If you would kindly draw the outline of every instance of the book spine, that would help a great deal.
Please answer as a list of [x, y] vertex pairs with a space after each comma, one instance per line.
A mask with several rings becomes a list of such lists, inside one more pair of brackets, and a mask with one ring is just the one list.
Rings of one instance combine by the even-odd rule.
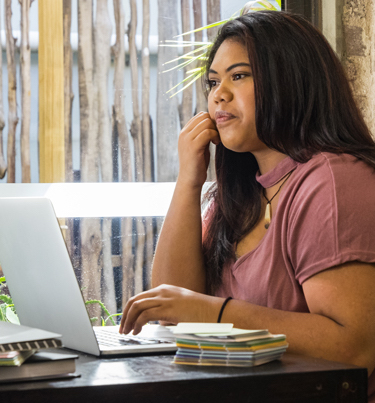
[[46, 340], [42, 340], [25, 342], [15, 343], [8, 343], [0, 344], [0, 352], [19, 351], [36, 350], [50, 348], [58, 348], [62, 347], [62, 341], [58, 339], [50, 339]]

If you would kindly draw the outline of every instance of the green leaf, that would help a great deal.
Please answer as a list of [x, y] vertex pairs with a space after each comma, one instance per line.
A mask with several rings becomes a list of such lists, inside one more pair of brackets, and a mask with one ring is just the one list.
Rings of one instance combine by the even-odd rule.
[[[202, 76], [203, 72], [202, 74], [195, 74], [195, 75], [195, 77], [186, 85], [178, 91], [170, 96], [170, 98], [171, 98], [179, 93], [190, 86], [191, 85]], [[192, 76], [190, 76], [184, 80], [182, 81], [185, 81], [193, 76], [194, 76], [193, 74]], [[172, 90], [170, 90], [166, 92], [170, 92]]]
[[174, 37], [179, 37], [193, 33], [198, 32], [212, 28], [223, 24], [229, 21], [232, 18], [230, 18], [208, 25], [207, 25], [203, 27], [190, 31], [180, 34]]
[[[178, 57], [165, 63], [166, 64], [182, 60], [186, 60], [185, 61], [167, 70], [163, 71], [165, 73], [176, 69], [180, 70], [188, 66], [189, 64], [199, 60], [207, 60], [207, 53], [212, 44], [212, 43], [188, 41], [174, 41], [168, 40], [166, 45], [158, 45], [161, 46], [172, 46], [176, 47], [180, 46], [184, 47], [189, 46], [200, 47]], [[257, 0], [259, 1], [248, 2], [240, 11], [235, 13], [231, 18], [227, 19], [175, 36], [175, 38], [216, 27], [225, 23], [235, 18], [239, 15], [243, 15], [244, 10], [249, 11], [247, 10], [255, 11], [268, 10], [281, 11], [281, 0], [276, 0], [279, 7], [276, 7], [267, 0]], [[190, 70], [184, 73], [188, 76], [178, 84], [166, 92], [168, 93], [188, 80], [187, 84], [171, 96], [171, 98], [188, 87], [192, 84], [205, 73], [205, 66]], [[191, 56], [200, 51], [203, 52], [196, 57]]]
[[14, 324], [20, 324], [19, 319], [17, 315], [12, 308], [8, 306], [6, 309], [6, 317], [8, 321]]
[[223, 24], [235, 18], [239, 15], [240, 15], [240, 11], [237, 11], [229, 18], [212, 24], [204, 26], [205, 27], [198, 28], [194, 30], [187, 32], [181, 34], [174, 37], [180, 37], [186, 35], [204, 30], [206, 30]]
[[259, 3], [263, 5], [264, 5], [265, 8], [269, 10], [276, 10], [275, 7], [266, 0], [258, 0]]
[[13, 301], [11, 297], [7, 295], [3, 294], [1, 295], [0, 296], [0, 301], [2, 301], [7, 304], [10, 305], [14, 304], [13, 303]]
[[122, 311], [121, 313], [118, 313], [110, 315], [105, 321], [105, 324], [108, 320], [112, 320], [113, 317], [122, 315]]
[[4, 276], [2, 277], [0, 277], [0, 284], [6, 281]]
[[170, 69], [163, 71], [163, 73], [165, 73], [176, 69], [179, 70], [180, 70], [192, 63], [196, 61], [197, 60], [201, 60], [202, 55], [199, 55], [192, 58], [189, 57], [188, 60], [175, 66]]
[[191, 74], [196, 72], [200, 72], [203, 70], [201, 69], [203, 68], [199, 67], [197, 68], [191, 69], [193, 70], [186, 71], [186, 74]]
[[188, 80], [196, 75], [197, 74], [191, 74], [176, 85], [168, 90], [166, 93], [172, 92], [171, 91], [179, 86]]
[[204, 50], [211, 46], [211, 43], [207, 43], [207, 44], [191, 51], [179, 57], [169, 61], [165, 63], [164, 64], [164, 65], [172, 63], [181, 59], [186, 58], [191, 55], [193, 54]]
[[[103, 303], [99, 300], [89, 300], [85, 302], [86, 305], [98, 303], [96, 304], [99, 304], [105, 313], [108, 317], [112, 317], [108, 310]], [[116, 324], [112, 318], [111, 319], [111, 321], [113, 325], [117, 325]], [[91, 321], [93, 321], [93, 318], [91, 318]], [[96, 321], [99, 318], [95, 318]]]
[[0, 321], [7, 321], [6, 316], [6, 308], [5, 304], [1, 304], [0, 307]]
[[158, 45], [161, 47], [181, 47], [196, 46], [200, 46], [209, 44], [211, 42], [201, 42], [191, 41], [171, 40], [166, 40], [165, 43], [162, 43]]

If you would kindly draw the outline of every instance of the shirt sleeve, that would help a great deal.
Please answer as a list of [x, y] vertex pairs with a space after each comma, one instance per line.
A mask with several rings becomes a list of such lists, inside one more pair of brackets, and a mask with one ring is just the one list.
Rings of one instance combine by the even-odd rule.
[[288, 223], [287, 240], [288, 255], [295, 272], [295, 277], [300, 284], [319, 272], [350, 261], [375, 263], [375, 238], [373, 228], [375, 217], [375, 173], [373, 169], [366, 164], [350, 156], [338, 156], [323, 158], [308, 171], [295, 186], [293, 197], [287, 216]]

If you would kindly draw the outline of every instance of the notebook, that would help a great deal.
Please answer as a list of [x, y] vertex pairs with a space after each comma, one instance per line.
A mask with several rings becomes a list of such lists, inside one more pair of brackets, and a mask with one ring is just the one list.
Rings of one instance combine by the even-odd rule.
[[25, 351], [52, 348], [58, 348], [62, 347], [61, 335], [43, 330], [20, 325], [2, 321], [0, 321], [0, 353], [12, 351]]
[[8, 285], [21, 325], [33, 327], [61, 334], [64, 346], [69, 348], [98, 356], [125, 355], [173, 352], [177, 350], [172, 333], [161, 325], [145, 325], [138, 336], [122, 336], [118, 334], [118, 327], [92, 327], [63, 236], [51, 202], [48, 198], [0, 198], [0, 263]]

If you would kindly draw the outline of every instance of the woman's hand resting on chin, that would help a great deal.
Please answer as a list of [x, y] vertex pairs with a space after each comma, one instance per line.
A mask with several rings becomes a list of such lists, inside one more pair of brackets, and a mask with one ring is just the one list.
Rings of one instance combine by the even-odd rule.
[[157, 287], [141, 293], [129, 299], [124, 309], [119, 331], [121, 333], [129, 333], [132, 329], [134, 334], [138, 334], [147, 322], [157, 320], [173, 324], [181, 322], [216, 322], [218, 313], [223, 299], [218, 297], [214, 297], [192, 291], [185, 288], [164, 284]]
[[207, 170], [210, 158], [209, 146], [211, 142], [217, 146], [220, 142], [220, 137], [215, 124], [207, 112], [200, 112], [192, 118], [191, 118], [181, 131], [179, 138], [178, 144], [179, 160], [180, 164], [178, 180], [187, 186], [198, 187], [202, 187], [207, 177]]

